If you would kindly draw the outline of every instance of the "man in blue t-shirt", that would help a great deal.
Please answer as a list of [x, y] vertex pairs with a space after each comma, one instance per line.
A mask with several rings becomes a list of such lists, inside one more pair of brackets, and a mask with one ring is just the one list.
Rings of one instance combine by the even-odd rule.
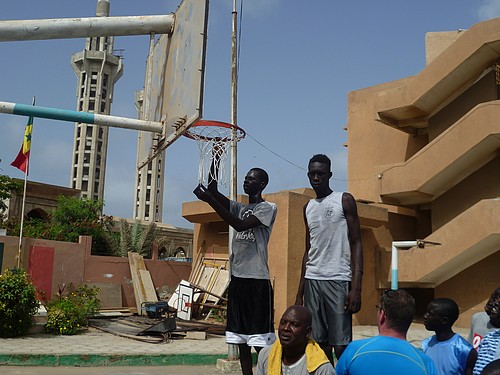
[[377, 308], [377, 315], [379, 335], [368, 339], [354, 341], [349, 344], [340, 358], [336, 368], [337, 375], [361, 375], [368, 374], [372, 375], [393, 374], [416, 375], [436, 375], [436, 369], [431, 359], [421, 351], [406, 341], [406, 336], [415, 312], [415, 302], [412, 296], [403, 290], [385, 290], [382, 295], [380, 304]]

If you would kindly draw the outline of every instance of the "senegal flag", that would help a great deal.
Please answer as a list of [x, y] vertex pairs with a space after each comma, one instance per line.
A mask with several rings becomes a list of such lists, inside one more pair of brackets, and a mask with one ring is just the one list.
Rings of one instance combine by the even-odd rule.
[[10, 164], [13, 166], [26, 173], [27, 173], [31, 144], [32, 131], [33, 123], [33, 117], [29, 117], [28, 123], [26, 127], [22, 146], [15, 160]]

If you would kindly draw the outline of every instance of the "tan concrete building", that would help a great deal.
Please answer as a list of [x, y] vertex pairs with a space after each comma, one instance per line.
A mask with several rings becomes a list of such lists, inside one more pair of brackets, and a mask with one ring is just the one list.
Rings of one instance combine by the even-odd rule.
[[[401, 286], [428, 291], [427, 296], [454, 298], [460, 306], [461, 316], [459, 323], [464, 326], [469, 325], [471, 313], [481, 311], [488, 296], [500, 283], [500, 48], [500, 18], [473, 25], [469, 30], [449, 33], [430, 33], [426, 35], [427, 66], [415, 76], [352, 92], [348, 95], [348, 159], [349, 189], [355, 197], [371, 205], [385, 208], [388, 212], [387, 230], [391, 241], [422, 239], [442, 244], [441, 245], [399, 252], [399, 277]], [[389, 256], [386, 242], [379, 242], [380, 248], [376, 250], [379, 261], [378, 287], [388, 282]]]
[[[355, 322], [362, 324], [375, 324], [375, 307], [381, 290], [391, 286], [391, 246], [393, 241], [413, 241], [419, 239], [441, 244], [398, 251], [399, 287], [408, 289], [417, 299], [418, 316], [422, 315], [429, 300], [435, 297], [451, 297], [459, 303], [461, 315], [456, 325], [467, 328], [473, 313], [481, 311], [490, 293], [500, 285], [500, 63], [500, 18], [476, 24], [467, 31], [426, 34], [427, 66], [414, 76], [348, 93], [348, 163], [349, 191], [357, 198], [365, 259], [362, 309], [355, 317]], [[269, 245], [269, 260], [271, 276], [275, 289], [275, 321], [294, 300], [299, 278], [305, 238], [302, 207], [314, 194], [311, 188], [267, 194], [264, 198], [278, 204], [278, 214]], [[227, 254], [228, 227], [204, 202], [190, 202], [183, 205], [183, 216], [195, 224], [194, 241], [194, 259], [198, 252]]]
[[[81, 193], [79, 189], [74, 189], [53, 185], [31, 181], [27, 181], [26, 189], [25, 212], [25, 216], [29, 218], [35, 218], [46, 219], [52, 211], [54, 211], [57, 206], [57, 200], [59, 196], [70, 197], [75, 197], [79, 198]], [[22, 206], [23, 192], [12, 191], [10, 198], [6, 200], [7, 209], [5, 213], [5, 217], [6, 219], [14, 217], [21, 218]]]

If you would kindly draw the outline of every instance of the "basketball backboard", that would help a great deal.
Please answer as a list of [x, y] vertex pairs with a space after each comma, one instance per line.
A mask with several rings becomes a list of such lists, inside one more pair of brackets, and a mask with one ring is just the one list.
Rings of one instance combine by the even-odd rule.
[[174, 15], [175, 19], [172, 34], [162, 34], [156, 42], [147, 60], [146, 73], [142, 110], [144, 119], [164, 123], [164, 131], [160, 137], [152, 133], [142, 134], [142, 138], [146, 143], [143, 148], [142, 155], [138, 155], [138, 167], [144, 166], [155, 155], [177, 139], [194, 123], [202, 117], [204, 79], [209, 0], [182, 0]]

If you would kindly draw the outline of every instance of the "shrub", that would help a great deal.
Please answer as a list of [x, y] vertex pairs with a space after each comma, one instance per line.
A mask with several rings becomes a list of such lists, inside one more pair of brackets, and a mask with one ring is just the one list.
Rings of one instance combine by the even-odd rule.
[[0, 337], [13, 337], [26, 335], [33, 324], [33, 317], [37, 312], [39, 305], [36, 294], [36, 289], [29, 276], [24, 270], [18, 269], [6, 270], [0, 277]]
[[64, 294], [64, 285], [60, 290], [58, 296], [53, 300], [47, 304], [47, 320], [46, 331], [53, 333], [67, 335], [72, 335], [77, 333], [81, 329], [88, 326], [88, 319], [100, 309], [100, 302], [97, 296], [100, 289], [93, 287], [89, 287], [85, 285], [80, 285], [76, 290], [71, 285], [68, 294]]

